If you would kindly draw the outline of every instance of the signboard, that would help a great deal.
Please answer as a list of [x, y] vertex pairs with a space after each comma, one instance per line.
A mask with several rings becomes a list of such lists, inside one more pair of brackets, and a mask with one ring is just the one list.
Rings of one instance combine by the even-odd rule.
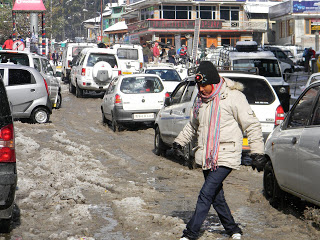
[[102, 36], [97, 36], [97, 42], [101, 42], [102, 40]]
[[37, 12], [41, 12], [46, 11], [46, 9], [44, 5], [42, 0], [16, 0], [13, 7], [12, 11], [26, 11]]
[[306, 0], [302, 1], [293, 1], [292, 10], [293, 8], [293, 13], [313, 13], [320, 12], [320, 2], [318, 1], [313, 1]]
[[13, 50], [23, 51], [25, 48], [25, 46], [23, 42], [19, 40], [17, 40], [13, 42], [12, 49]]
[[[151, 20], [153, 21], [149, 21], [149, 26], [150, 28], [177, 29], [181, 28], [185, 29], [194, 29], [195, 27], [195, 20], [165, 20], [167, 21], [160, 20]], [[221, 29], [222, 27], [222, 22], [225, 20], [201, 20], [200, 29]]]

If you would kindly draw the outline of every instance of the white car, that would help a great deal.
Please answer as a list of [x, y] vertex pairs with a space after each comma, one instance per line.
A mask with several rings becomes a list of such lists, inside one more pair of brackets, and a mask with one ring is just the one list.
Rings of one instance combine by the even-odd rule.
[[265, 151], [268, 161], [264, 169], [264, 191], [266, 197], [275, 208], [281, 202], [285, 199], [283, 192], [289, 193], [302, 199], [320, 206], [320, 157], [320, 150], [319, 146], [320, 140], [320, 103], [319, 99], [320, 89], [320, 82], [312, 84], [306, 88], [291, 108], [282, 124], [275, 128], [268, 138], [265, 145]]
[[[188, 81], [181, 82], [174, 91], [169, 98], [166, 98], [164, 107], [160, 110], [157, 116], [154, 127], [155, 129], [155, 139], [154, 143], [155, 147], [155, 153], [159, 155], [165, 152], [165, 150], [171, 147], [174, 140], [189, 120], [192, 107], [198, 92], [198, 89], [194, 80], [194, 76], [190, 76]], [[275, 126], [281, 123], [284, 118], [284, 112], [276, 93], [269, 82], [265, 77], [257, 75], [241, 73], [223, 72], [219, 72], [220, 76], [228, 78], [235, 81], [240, 82], [244, 85], [243, 93], [245, 94], [252, 109], [261, 123], [262, 130], [264, 139], [266, 139]], [[192, 149], [194, 143], [190, 143], [185, 149], [185, 159], [189, 164], [192, 159]], [[246, 136], [244, 136], [243, 145], [243, 150], [246, 152], [250, 150]]]
[[81, 52], [77, 59], [76, 65], [72, 67], [72, 75], [70, 76], [69, 89], [69, 93], [75, 93], [76, 97], [79, 98], [83, 97], [84, 91], [93, 91], [98, 93], [101, 92], [105, 92], [111, 80], [116, 76], [121, 75], [121, 71], [118, 68], [118, 58], [112, 49], [100, 48], [84, 48]]
[[153, 74], [134, 74], [130, 75], [122, 75], [113, 79], [108, 88], [105, 94], [101, 105], [102, 119], [103, 123], [111, 122], [112, 129], [116, 132], [119, 128], [118, 127], [124, 124], [145, 123], [154, 123], [158, 111], [163, 107], [165, 95], [165, 89], [160, 78]]
[[173, 67], [167, 66], [155, 66], [149, 67], [147, 66], [143, 71], [144, 73], [149, 74], [155, 74], [159, 76], [161, 78], [164, 85], [168, 94], [171, 94], [176, 87], [182, 80], [178, 72]]

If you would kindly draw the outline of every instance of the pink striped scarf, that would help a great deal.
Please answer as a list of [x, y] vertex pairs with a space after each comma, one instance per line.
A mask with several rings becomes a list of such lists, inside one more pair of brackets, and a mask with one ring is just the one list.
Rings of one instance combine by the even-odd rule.
[[220, 84], [213, 84], [213, 92], [208, 96], [204, 96], [199, 92], [194, 105], [193, 110], [194, 117], [198, 119], [199, 110], [203, 102], [210, 102], [210, 117], [208, 120], [209, 128], [208, 126], [208, 131], [206, 151], [206, 160], [205, 164], [207, 169], [215, 170], [218, 166], [218, 154], [220, 142], [219, 137], [220, 139], [220, 108], [219, 104], [220, 100], [220, 92], [223, 82], [224, 82], [222, 78], [220, 78]]

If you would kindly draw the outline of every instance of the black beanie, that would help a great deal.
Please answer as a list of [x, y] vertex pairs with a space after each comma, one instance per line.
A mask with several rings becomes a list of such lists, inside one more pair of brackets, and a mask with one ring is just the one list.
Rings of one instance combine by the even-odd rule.
[[211, 61], [202, 61], [198, 67], [196, 71], [196, 75], [195, 79], [197, 83], [206, 84], [204, 85], [213, 84], [218, 84], [220, 81], [220, 77], [216, 68]]

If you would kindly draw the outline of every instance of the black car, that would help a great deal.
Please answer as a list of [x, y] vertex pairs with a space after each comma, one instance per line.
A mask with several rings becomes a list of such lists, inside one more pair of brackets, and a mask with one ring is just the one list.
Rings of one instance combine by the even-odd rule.
[[0, 233], [9, 232], [10, 226], [13, 210], [14, 205], [15, 193], [17, 182], [17, 171], [16, 164], [14, 127], [12, 118], [11, 111], [5, 87], [1, 78], [0, 79]]

